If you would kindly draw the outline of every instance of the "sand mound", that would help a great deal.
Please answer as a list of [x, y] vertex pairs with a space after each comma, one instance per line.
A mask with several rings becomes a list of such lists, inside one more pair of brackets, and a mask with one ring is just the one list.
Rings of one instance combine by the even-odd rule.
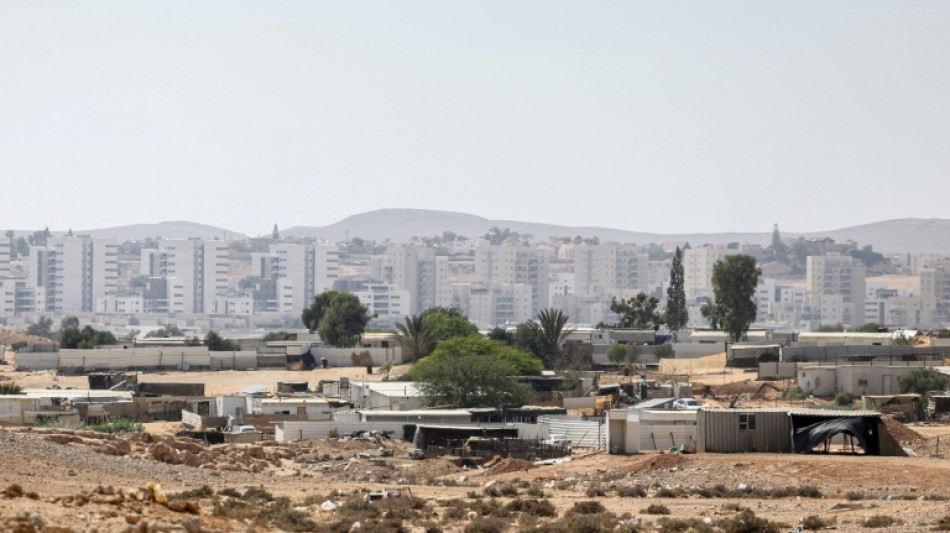
[[537, 465], [535, 465], [529, 461], [521, 459], [505, 459], [496, 463], [487, 471], [487, 475], [491, 476], [509, 473], [526, 471], [537, 468]]
[[899, 421], [889, 416], [882, 416], [881, 418], [890, 434], [899, 441], [917, 441], [925, 437], [908, 427]]

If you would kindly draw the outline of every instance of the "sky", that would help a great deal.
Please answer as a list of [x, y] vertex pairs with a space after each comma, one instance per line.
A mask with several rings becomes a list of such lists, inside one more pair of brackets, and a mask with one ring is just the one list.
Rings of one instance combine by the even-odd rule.
[[946, 201], [950, 193], [950, 1], [556, 1], [221, 1], [97, 2], [0, 0], [0, 229], [87, 229], [185, 219], [254, 235], [269, 233], [272, 227], [321, 226], [376, 208], [415, 208], [465, 212], [491, 218], [664, 233], [770, 231], [774, 222], [787, 231], [820, 231], [894, 218], [950, 218]]

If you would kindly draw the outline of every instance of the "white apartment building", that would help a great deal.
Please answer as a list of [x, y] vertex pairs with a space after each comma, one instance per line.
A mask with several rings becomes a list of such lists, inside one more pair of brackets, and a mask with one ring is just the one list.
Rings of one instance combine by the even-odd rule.
[[595, 245], [579, 245], [574, 250], [575, 293], [581, 295], [612, 294], [618, 290], [631, 289], [640, 292], [649, 292], [649, 255], [640, 252], [636, 245], [608, 243]]
[[736, 250], [731, 250], [721, 245], [704, 245], [685, 250], [683, 257], [684, 281], [684, 288], [687, 300], [693, 302], [700, 298], [707, 298], [712, 300], [714, 296], [712, 281], [713, 268], [717, 261], [724, 259], [728, 255], [740, 253]]
[[925, 310], [921, 321], [923, 326], [934, 327], [943, 326], [950, 322], [950, 259], [932, 261], [928, 267], [920, 271], [920, 295], [922, 306]]
[[216, 305], [216, 296], [226, 293], [229, 264], [227, 241], [189, 239], [159, 241], [156, 249], [142, 249], [141, 254], [141, 274], [153, 278], [161, 278], [166, 280], [167, 313], [193, 313], [214, 314]]
[[460, 298], [464, 306], [462, 310], [468, 318], [472, 322], [482, 329], [490, 329], [499, 325], [511, 325], [532, 319], [535, 314], [532, 309], [532, 286], [521, 283], [513, 284], [503, 283], [487, 285], [465, 285], [465, 293]]
[[452, 307], [454, 303], [451, 275], [450, 260], [448, 256], [431, 256], [418, 259], [418, 294], [412, 296], [417, 312], [433, 307]]
[[140, 314], [145, 312], [145, 299], [142, 293], [136, 293], [134, 294], [112, 295], [103, 296], [97, 299], [95, 312], [99, 313], [120, 314]]
[[411, 314], [412, 304], [411, 296], [408, 290], [398, 288], [392, 284], [384, 283], [370, 283], [365, 285], [363, 289], [354, 293], [368, 309], [370, 313], [377, 315], [370, 323], [368, 327], [382, 329], [395, 329], [395, 325]]
[[531, 316], [535, 315], [548, 304], [549, 272], [549, 256], [526, 245], [484, 245], [476, 247], [475, 262], [475, 278], [477, 283], [487, 283], [491, 285], [510, 285], [523, 284], [531, 287]]
[[412, 313], [417, 313], [432, 305], [436, 298], [436, 278], [440, 273], [439, 266], [447, 267], [447, 262], [437, 266], [433, 259], [435, 252], [432, 248], [414, 244], [395, 244], [388, 247], [383, 255], [373, 263], [373, 277], [401, 289], [407, 290], [413, 301]]
[[755, 323], [765, 324], [775, 319], [772, 315], [772, 305], [776, 300], [777, 288], [775, 278], [764, 278], [760, 277], [755, 291], [754, 298], [756, 304], [757, 312]]
[[252, 275], [265, 279], [274, 280], [277, 284], [276, 304], [277, 312], [284, 314], [297, 314], [310, 303], [314, 295], [330, 290], [338, 276], [339, 262], [339, 251], [335, 246], [327, 244], [297, 244], [284, 243], [270, 245], [268, 253], [252, 253]]
[[[93, 311], [98, 298], [115, 294], [117, 290], [118, 266], [118, 242], [107, 239], [96, 239], [86, 236], [49, 237], [46, 245], [30, 247], [30, 282], [37, 290], [37, 311], [59, 314]], [[40, 289], [44, 297], [40, 298]]]
[[11, 244], [9, 240], [0, 240], [0, 277], [9, 276], [10, 274], [11, 248]]
[[557, 297], [571, 295], [575, 294], [575, 273], [554, 273], [549, 275], [549, 300], [548, 307], [558, 307], [555, 302]]
[[866, 269], [862, 263], [848, 255], [841, 255], [835, 251], [821, 256], [808, 256], [806, 264], [806, 305], [819, 315], [821, 324], [841, 324], [854, 328], [862, 326], [865, 320], [865, 279]]

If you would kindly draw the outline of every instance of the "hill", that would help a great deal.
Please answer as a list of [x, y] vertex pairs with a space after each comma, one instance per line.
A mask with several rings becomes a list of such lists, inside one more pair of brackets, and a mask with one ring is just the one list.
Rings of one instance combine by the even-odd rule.
[[166, 221], [153, 224], [137, 224], [106, 228], [77, 231], [73, 232], [78, 235], [88, 235], [98, 238], [110, 238], [122, 241], [139, 241], [147, 238], [184, 239], [190, 238], [211, 239], [231, 239], [240, 240], [247, 239], [246, 235], [221, 228], [187, 221]]
[[[736, 242], [753, 243], [768, 245], [771, 241], [771, 232], [661, 234], [600, 227], [579, 227], [508, 220], [495, 220], [464, 213], [414, 209], [382, 209], [351, 216], [331, 225], [320, 227], [297, 226], [285, 229], [281, 235], [341, 241], [354, 236], [380, 242], [388, 239], [395, 242], [407, 241], [414, 236], [434, 236], [449, 231], [470, 237], [483, 236], [491, 227], [508, 228], [519, 233], [532, 235], [535, 240], [544, 241], [553, 236], [568, 236], [597, 237], [602, 241], [616, 241], [642, 244], [672, 241], [688, 241], [692, 246]], [[879, 252], [932, 253], [950, 254], [950, 219], [897, 219], [826, 231], [805, 233], [783, 232], [784, 239], [830, 237], [841, 243], [849, 239], [864, 245], [870, 244]]]

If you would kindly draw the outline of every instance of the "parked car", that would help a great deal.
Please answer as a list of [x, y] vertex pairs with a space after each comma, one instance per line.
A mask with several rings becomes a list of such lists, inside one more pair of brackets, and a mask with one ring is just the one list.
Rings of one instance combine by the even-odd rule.
[[251, 425], [241, 425], [243, 426], [238, 426], [237, 430], [234, 432], [239, 433], [255, 433], [257, 432], [257, 428], [255, 426]]
[[553, 434], [544, 439], [543, 443], [550, 446], [562, 447], [570, 449], [572, 442], [568, 435], [564, 434]]
[[702, 408], [703, 404], [696, 399], [688, 398], [682, 398], [674, 401], [673, 406], [674, 409], [687, 410], [697, 410]]

